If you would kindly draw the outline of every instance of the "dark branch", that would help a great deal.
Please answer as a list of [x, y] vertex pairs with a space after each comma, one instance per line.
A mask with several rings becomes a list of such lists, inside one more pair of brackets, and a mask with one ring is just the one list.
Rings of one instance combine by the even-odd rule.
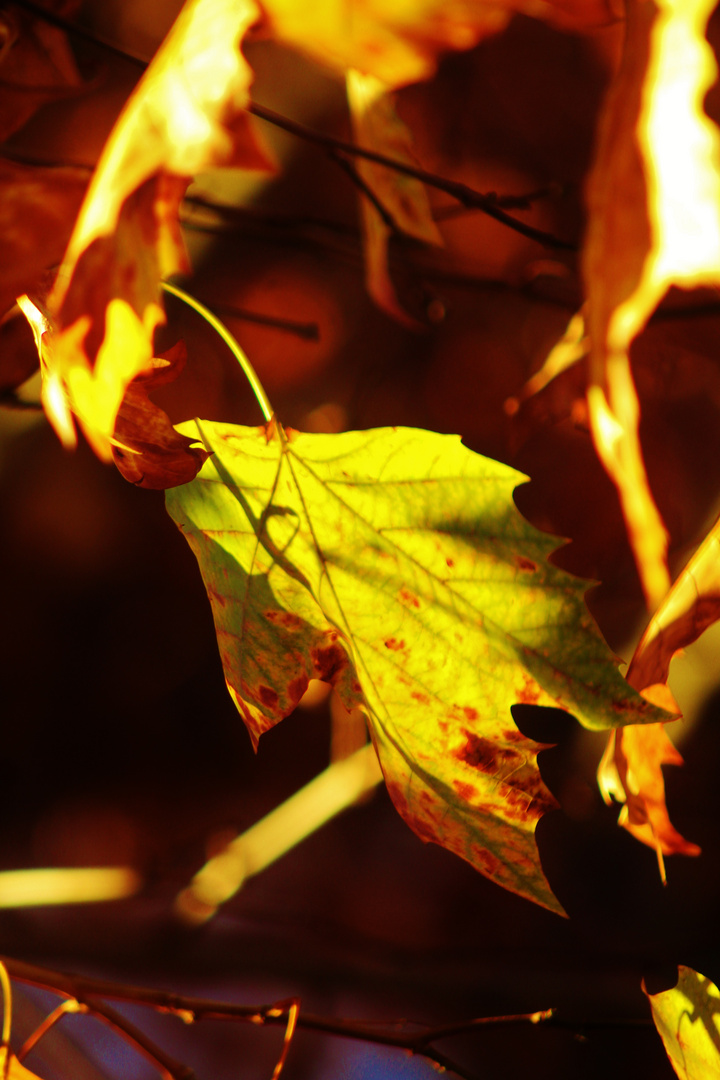
[[[316, 131], [256, 103], [247, 106], [250, 113], [306, 141], [323, 147], [327, 150], [364, 158], [416, 179], [451, 196], [467, 208], [479, 210], [515, 231], [549, 248], [572, 251], [577, 250], [577, 245], [521, 222], [504, 211], [508, 208], [526, 208], [537, 195], [505, 196], [479, 193], [466, 185], [437, 175], [384, 155]], [[42, 19], [74, 35], [105, 49], [126, 60], [144, 68], [149, 61], [115, 45], [91, 31], [47, 11], [29, 0], [18, 0], [19, 5]]]

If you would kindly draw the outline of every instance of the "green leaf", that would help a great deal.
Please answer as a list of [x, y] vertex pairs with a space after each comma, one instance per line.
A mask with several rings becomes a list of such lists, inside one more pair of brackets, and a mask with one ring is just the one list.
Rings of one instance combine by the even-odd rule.
[[520, 474], [463, 447], [458, 437], [402, 428], [319, 436], [201, 422], [179, 427], [189, 436], [198, 431], [212, 455], [194, 482], [167, 492], [167, 507], [197, 555], [212, 606], [227, 684], [254, 740], [294, 709], [311, 676], [333, 682], [347, 707], [363, 704], [393, 803], [415, 832], [456, 852], [494, 881], [553, 910], [562, 911], [541, 870], [534, 832], [538, 818], [555, 804], [536, 767], [539, 745], [517, 730], [509, 708], [516, 703], [560, 706], [573, 712], [584, 725], [597, 729], [664, 718], [626, 684], [584, 605], [584, 584], [545, 562], [557, 542], [523, 520], [511, 498]]
[[688, 967], [680, 966], [678, 983], [674, 989], [648, 996], [655, 1024], [674, 1069], [681, 1080], [706, 1080], [720, 1075], [720, 991], [710, 979]]

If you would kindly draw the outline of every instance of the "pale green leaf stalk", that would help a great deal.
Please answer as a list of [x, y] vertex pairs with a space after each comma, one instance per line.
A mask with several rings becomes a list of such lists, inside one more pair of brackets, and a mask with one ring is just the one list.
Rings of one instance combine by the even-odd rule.
[[312, 677], [333, 682], [347, 708], [363, 703], [391, 799], [417, 835], [452, 850], [494, 881], [553, 910], [562, 911], [542, 871], [534, 835], [539, 816], [556, 805], [536, 766], [540, 745], [520, 733], [509, 710], [516, 703], [555, 706], [571, 711], [586, 727], [598, 730], [665, 718], [627, 686], [583, 602], [585, 584], [545, 561], [558, 542], [535, 529], [517, 512], [511, 493], [522, 477], [512, 469], [468, 451], [457, 437], [404, 428], [328, 435], [280, 434], [274, 424], [254, 429], [202, 421], [180, 425], [183, 434], [198, 436], [213, 453], [194, 482], [167, 492], [167, 507], [197, 556], [211, 602], [227, 684], [255, 742], [261, 734], [291, 712]]
[[681, 1080], [709, 1080], [720, 1075], [720, 991], [710, 979], [688, 967], [680, 966], [678, 982], [674, 989], [648, 996], [655, 1024], [674, 1069]]

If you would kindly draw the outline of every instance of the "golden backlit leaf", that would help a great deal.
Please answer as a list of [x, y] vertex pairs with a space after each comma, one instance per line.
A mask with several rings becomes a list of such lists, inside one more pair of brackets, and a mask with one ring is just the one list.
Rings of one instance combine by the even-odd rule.
[[648, 995], [654, 1022], [676, 1074], [682, 1080], [710, 1080], [720, 1074], [720, 991], [710, 979], [691, 968], [679, 965], [677, 986], [667, 991]]
[[688, 288], [720, 282], [720, 144], [718, 132], [703, 111], [703, 98], [718, 74], [712, 52], [703, 35], [714, 0], [629, 0], [626, 45], [621, 69], [608, 96], [601, 122], [597, 155], [587, 188], [590, 216], [584, 262], [589, 305], [588, 322], [591, 344], [591, 383], [587, 395], [595, 446], [619, 492], [636, 561], [649, 605], [655, 608], [669, 587], [666, 532], [649, 488], [638, 435], [639, 408], [628, 356], [629, 346], [672, 284]]
[[606, 25], [618, 18], [610, 0], [389, 0], [322, 0], [309, 6], [293, 0], [262, 0], [267, 29], [271, 35], [307, 53], [317, 61], [342, 72], [352, 69], [374, 76], [391, 88], [428, 78], [434, 73], [438, 56], [446, 50], [469, 50], [485, 37], [503, 29], [516, 11], [543, 19], [565, 29], [578, 30]]
[[[410, 164], [416, 164], [410, 151], [411, 132], [396, 114], [393, 96], [386, 86], [373, 75], [365, 75], [352, 68], [347, 74], [347, 90], [355, 141], [358, 145]], [[400, 231], [425, 243], [442, 244], [442, 238], [433, 220], [425, 186], [418, 180], [367, 160], [358, 159], [354, 167]], [[416, 325], [399, 304], [388, 268], [388, 243], [393, 230], [367, 196], [361, 196], [366, 284], [369, 294], [380, 307], [403, 323]]]
[[49, 305], [56, 328], [46, 366], [98, 454], [109, 460], [115, 417], [127, 385], [141, 372], [149, 370], [152, 357], [152, 333], [162, 318], [160, 279], [188, 268], [178, 221], [179, 206], [190, 179], [199, 171], [218, 166], [269, 168], [268, 158], [256, 143], [244, 108], [248, 104], [251, 72], [240, 51], [240, 40], [259, 14], [254, 0], [191, 0], [184, 7], [166, 39], [124, 109], [107, 142], [73, 232]]
[[208, 452], [195, 444], [193, 440], [175, 430], [165, 412], [151, 401], [148, 395], [152, 390], [173, 380], [179, 375], [185, 363], [186, 353], [184, 343], [180, 342], [160, 358], [154, 359], [150, 373], [137, 376], [128, 386], [117, 416], [114, 433], [113, 458], [118, 469], [129, 482], [144, 488], [163, 489], [190, 482], [194, 478], [208, 456]]

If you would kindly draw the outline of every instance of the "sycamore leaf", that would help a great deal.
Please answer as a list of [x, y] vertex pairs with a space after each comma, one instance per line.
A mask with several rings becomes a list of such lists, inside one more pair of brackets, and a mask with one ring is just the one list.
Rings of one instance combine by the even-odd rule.
[[[46, 359], [46, 369], [59, 389], [54, 398], [64, 396], [99, 456], [109, 459], [116, 414], [128, 384], [140, 373], [151, 369], [153, 331], [162, 315], [159, 281], [188, 267], [178, 221], [179, 206], [189, 181], [199, 171], [221, 165], [268, 169], [269, 161], [254, 139], [244, 107], [248, 104], [251, 72], [240, 52], [239, 41], [259, 15], [254, 0], [189, 0], [125, 107], [105, 147], [76, 224], [49, 305], [56, 328]], [[106, 365], [102, 379], [97, 369], [102, 350], [119, 361], [118, 366]], [[125, 305], [134, 316], [111, 322], [112, 305]]]
[[648, 996], [654, 1021], [674, 1070], [681, 1080], [709, 1080], [720, 1075], [720, 992], [711, 980], [690, 968], [682, 965], [678, 968], [679, 978], [674, 989]]
[[640, 576], [650, 606], [655, 608], [670, 585], [666, 561], [667, 535], [647, 482], [638, 433], [639, 408], [628, 355], [629, 347], [671, 285], [687, 288], [720, 283], [720, 135], [703, 110], [703, 98], [718, 74], [715, 60], [703, 32], [716, 0], [629, 0], [626, 42], [622, 66], [608, 96], [601, 121], [596, 159], [588, 184], [589, 222], [583, 263], [589, 303], [588, 326], [591, 343], [591, 374], [588, 403], [593, 436], [601, 459], [618, 488]]
[[151, 373], [138, 376], [129, 384], [117, 415], [114, 434], [113, 458], [118, 469], [127, 480], [143, 488], [162, 489], [186, 483], [194, 478], [209, 454], [193, 444], [193, 440], [178, 433], [165, 412], [151, 401], [148, 395], [153, 390], [176, 379], [185, 364], [186, 354], [184, 343], [180, 342], [160, 358], [154, 359]]
[[554, 910], [560, 910], [541, 869], [534, 836], [537, 819], [554, 804], [537, 768], [538, 745], [518, 731], [509, 712], [514, 703], [556, 705], [572, 711], [585, 726], [598, 729], [659, 720], [663, 715], [628, 688], [583, 603], [583, 584], [545, 561], [556, 542], [524, 521], [511, 500], [518, 473], [466, 449], [458, 438], [403, 428], [313, 436], [198, 421], [179, 428], [189, 436], [199, 431], [211, 456], [194, 482], [167, 492], [167, 508], [196, 553], [212, 606], [227, 685], [254, 740], [292, 711], [313, 677], [334, 683], [346, 708], [364, 706], [391, 797], [403, 817], [420, 836], [451, 849], [497, 883]]
[[[45, 103], [77, 92], [82, 82], [64, 32], [17, 6], [8, 3], [0, 12], [0, 141], [4, 141], [22, 126]], [[57, 0], [47, 6], [65, 18], [74, 17], [80, 5], [76, 0]]]
[[474, 47], [482, 38], [502, 30], [515, 12], [523, 12], [571, 30], [603, 26], [617, 19], [611, 0], [411, 0], [319, 0], [311, 5], [298, 4], [296, 0], [261, 0], [269, 34], [304, 51], [320, 62], [344, 73], [353, 68], [379, 79], [387, 86], [396, 87], [430, 77], [434, 73], [438, 55], [447, 50], [465, 50]]
[[[411, 164], [415, 164], [410, 151], [411, 143], [410, 131], [397, 115], [393, 96], [385, 85], [372, 75], [365, 75], [354, 69], [347, 73], [347, 91], [355, 140], [358, 145]], [[420, 241], [431, 244], [442, 244], [442, 238], [432, 216], [426, 189], [420, 181], [372, 162], [360, 159], [354, 164], [360, 176], [391, 218], [396, 228]], [[405, 324], [416, 325], [399, 304], [388, 270], [388, 243], [393, 230], [367, 196], [361, 196], [366, 284], [369, 294], [381, 308]]]

